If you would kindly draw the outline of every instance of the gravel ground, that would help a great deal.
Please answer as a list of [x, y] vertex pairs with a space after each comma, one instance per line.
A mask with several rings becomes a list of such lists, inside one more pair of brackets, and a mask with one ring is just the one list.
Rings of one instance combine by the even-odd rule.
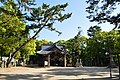
[[118, 75], [118, 70], [117, 68], [113, 69], [112, 70], [112, 74], [113, 78], [110, 78], [109, 69], [105, 67], [85, 67], [81, 68], [77, 67], [56, 67], [44, 68], [40, 68], [36, 67], [38, 68], [22, 67], [13, 67], [11, 68], [0, 68], [0, 80], [119, 80], [118, 77], [119, 73]]

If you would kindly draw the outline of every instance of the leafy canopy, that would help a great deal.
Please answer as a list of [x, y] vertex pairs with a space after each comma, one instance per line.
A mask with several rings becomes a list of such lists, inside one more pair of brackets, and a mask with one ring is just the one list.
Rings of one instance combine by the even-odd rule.
[[[25, 24], [16, 16], [17, 14], [15, 10], [16, 7], [13, 8], [10, 4], [12, 3], [10, 2], [6, 2], [5, 1], [4, 6], [0, 7], [0, 9], [4, 10], [2, 11], [0, 11], [0, 45], [1, 51], [5, 52], [4, 53], [4, 55], [9, 55], [9, 53], [10, 53], [16, 50], [16, 49], [20, 44], [20, 39], [22, 34], [20, 33], [25, 31]], [[10, 13], [6, 12], [8, 13], [5, 12], [8, 11], [12, 12]], [[15, 15], [10, 15], [10, 14], [14, 14]], [[0, 53], [2, 54], [2, 52]]]
[[[120, 28], [120, 14], [119, 10], [120, 6], [120, 0], [89, 0], [85, 1], [90, 5], [86, 8], [86, 10], [90, 15], [86, 17], [88, 18], [93, 22], [94, 21], [99, 23], [103, 23], [108, 22], [111, 24], [115, 25], [114, 30], [116, 28]], [[117, 10], [119, 11], [116, 11]]]
[[42, 27], [45, 27], [43, 28], [47, 29], [51, 31], [55, 31], [60, 34], [62, 33], [60, 32], [53, 27], [53, 25], [56, 21], [60, 22], [64, 21], [64, 20], [69, 18], [71, 15], [71, 13], [64, 14], [61, 12], [65, 11], [65, 9], [68, 5], [68, 3], [61, 5], [52, 6], [52, 7], [49, 5], [43, 3], [42, 7], [35, 8], [31, 8], [32, 11], [30, 13], [30, 17], [29, 15], [25, 16], [26, 20], [31, 22], [31, 24], [27, 25], [27, 28], [32, 29], [38, 29]]

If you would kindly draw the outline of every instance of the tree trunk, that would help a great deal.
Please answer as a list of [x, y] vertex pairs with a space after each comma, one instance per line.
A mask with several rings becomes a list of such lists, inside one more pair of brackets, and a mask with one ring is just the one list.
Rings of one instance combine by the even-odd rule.
[[17, 50], [10, 55], [12, 56], [8, 58], [6, 65], [6, 67], [9, 67], [12, 59], [13, 59], [18, 51], [29, 42], [37, 36], [40, 31], [44, 28], [44, 26], [42, 27], [34, 34], [32, 38], [29, 39], [24, 43], [17, 49], [15, 49]]
[[1, 48], [1, 62], [2, 60], [2, 46]]
[[[9, 65], [12, 59], [20, 49], [33, 39], [37, 36], [40, 31], [44, 28], [50, 19], [51, 18], [45, 18], [44, 21], [45, 23], [41, 26], [42, 25], [37, 25], [40, 27], [38, 31], [31, 37], [33, 38], [28, 39], [24, 44], [23, 42], [23, 46], [22, 44], [17, 50], [16, 48], [16, 51], [12, 53], [11, 58], [8, 58], [6, 66], [9, 67]], [[54, 15], [56, 11], [56, 9], [55, 9], [52, 15]], [[48, 28], [49, 28], [49, 27], [48, 26]]]

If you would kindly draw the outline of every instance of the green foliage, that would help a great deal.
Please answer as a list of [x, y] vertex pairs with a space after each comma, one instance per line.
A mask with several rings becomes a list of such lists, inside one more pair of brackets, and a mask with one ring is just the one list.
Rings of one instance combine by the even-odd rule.
[[101, 28], [98, 26], [91, 26], [87, 31], [89, 37], [94, 37], [96, 33], [96, 32], [101, 31]]
[[[6, 4], [2, 7], [1, 8], [5, 10], [9, 11], [12, 13], [7, 13], [3, 11], [0, 13], [0, 25], [1, 23], [0, 28], [0, 47], [2, 51], [1, 55], [3, 52], [4, 54], [2, 55], [6, 56], [9, 56], [9, 52], [10, 53], [16, 50], [16, 49], [20, 44], [20, 38], [21, 38], [20, 36], [22, 35], [21, 32], [25, 31], [25, 25], [17, 16], [16, 18], [16, 13], [15, 9], [11, 6], [9, 2], [3, 3]], [[10, 15], [10, 14], [14, 14], [15, 15]]]
[[[35, 5], [36, 5], [35, 2], [35, 0], [0, 0], [0, 2], [4, 4], [4, 3], [9, 2], [11, 3], [12, 1], [12, 6], [14, 7], [19, 6], [17, 7], [21, 10], [19, 11], [25, 10], [26, 12], [26, 10], [30, 11], [30, 6]], [[19, 18], [21, 15], [20, 13]]]
[[58, 42], [57, 40], [58, 44], [63, 45], [61, 46], [66, 47], [66, 41], [64, 40], [58, 40]]
[[109, 63], [109, 55], [104, 54], [107, 52], [109, 53], [112, 52], [119, 52], [119, 46], [120, 48], [119, 43], [119, 35], [120, 37], [119, 31], [115, 31], [115, 30], [107, 32], [105, 31], [101, 31], [100, 26], [97, 31], [97, 29], [91, 29], [91, 26], [88, 31], [90, 32], [88, 33], [92, 33], [92, 36], [93, 34], [95, 35], [91, 37], [87, 39], [87, 43], [86, 45], [84, 57], [83, 59], [85, 63], [92, 63], [89, 65], [99, 66], [108, 65]]
[[[118, 0], [89, 0], [85, 1], [90, 5], [86, 8], [86, 10], [90, 15], [86, 17], [90, 19], [90, 21], [92, 21], [93, 23], [93, 21], [101, 23], [109, 22], [111, 24], [115, 25], [115, 28], [113, 29], [118, 28], [120, 27], [120, 13], [117, 11], [116, 13], [115, 10], [118, 9], [119, 9], [120, 1]], [[114, 11], [115, 13], [114, 15]]]
[[36, 40], [36, 51], [42, 50], [41, 49], [41, 45], [44, 44], [53, 44], [53, 42], [51, 41], [47, 42], [49, 41], [42, 39], [44, 40]]
[[35, 8], [31, 8], [32, 11], [30, 13], [31, 16], [25, 16], [26, 20], [31, 22], [31, 24], [26, 26], [28, 27], [26, 28], [33, 29], [38, 29], [42, 27], [49, 30], [54, 31], [60, 34], [61, 34], [61, 32], [57, 30], [55, 30], [57, 29], [53, 27], [53, 25], [56, 21], [60, 22], [64, 21], [64, 20], [69, 18], [71, 15], [71, 13], [63, 14], [62, 12], [66, 10], [64, 9], [68, 6], [67, 2], [66, 4], [53, 6], [51, 7], [50, 5], [44, 4], [43, 3], [42, 7]]
[[[29, 60], [29, 56], [32, 55], [36, 55], [36, 51], [35, 53], [36, 47], [36, 40], [30, 40], [32, 41], [28, 42], [28, 44], [27, 44], [23, 47], [20, 49], [20, 54], [17, 54], [16, 57], [18, 58], [26, 59]], [[20, 57], [18, 57], [18, 56], [19, 56]]]
[[87, 38], [83, 36], [81, 36], [81, 30], [79, 30], [77, 35], [75, 37], [68, 40], [64, 42], [65, 46], [69, 51], [69, 59], [68, 59], [69, 61], [72, 57], [72, 64], [75, 65], [78, 58], [80, 61], [81, 57], [82, 59], [85, 52], [86, 42], [86, 40]]

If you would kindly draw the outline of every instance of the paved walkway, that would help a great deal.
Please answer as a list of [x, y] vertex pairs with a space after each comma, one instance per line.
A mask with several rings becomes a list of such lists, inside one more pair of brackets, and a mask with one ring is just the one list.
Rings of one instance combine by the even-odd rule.
[[112, 69], [113, 74], [113, 78], [111, 78], [113, 79], [109, 78], [109, 69], [104, 67], [85, 67], [81, 68], [77, 67], [58, 67], [42, 68], [36, 68], [20, 67], [14, 67], [12, 68], [0, 68], [0, 80], [119, 80], [118, 77], [118, 70], [117, 68], [113, 70]]

